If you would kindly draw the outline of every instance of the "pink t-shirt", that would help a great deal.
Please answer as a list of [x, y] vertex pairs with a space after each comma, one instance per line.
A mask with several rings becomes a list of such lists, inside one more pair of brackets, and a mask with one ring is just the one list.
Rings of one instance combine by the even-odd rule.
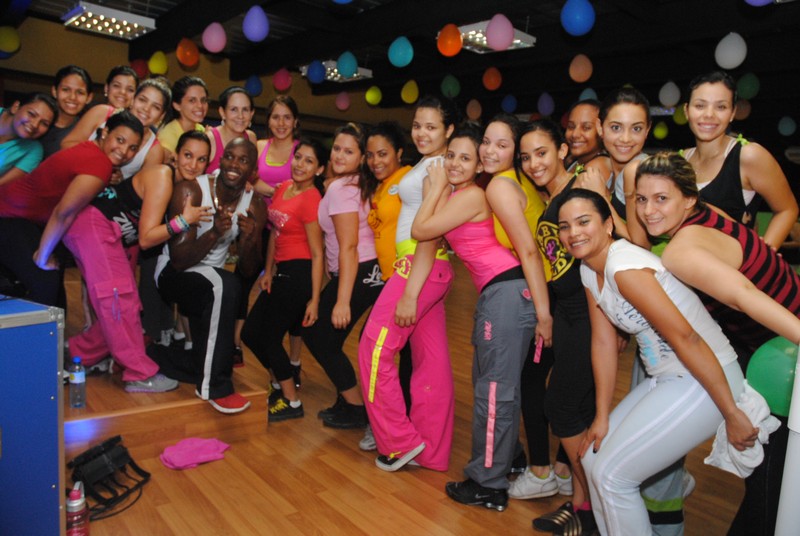
[[324, 233], [327, 268], [330, 273], [339, 273], [339, 247], [332, 218], [333, 215], [358, 212], [359, 225], [358, 230], [358, 249], [359, 263], [377, 258], [374, 241], [374, 234], [368, 223], [369, 203], [361, 201], [361, 192], [358, 186], [358, 175], [351, 175], [334, 180], [329, 186], [319, 206], [319, 223]]
[[292, 181], [286, 181], [277, 185], [272, 204], [268, 210], [268, 217], [276, 233], [275, 256], [275, 261], [280, 262], [298, 259], [310, 259], [311, 255], [305, 225], [317, 220], [318, 209], [321, 197], [317, 189], [313, 187], [287, 200], [283, 196]]

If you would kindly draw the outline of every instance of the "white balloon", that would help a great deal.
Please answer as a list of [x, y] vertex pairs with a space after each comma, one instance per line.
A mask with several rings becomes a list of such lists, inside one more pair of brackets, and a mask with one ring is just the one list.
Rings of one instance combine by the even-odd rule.
[[796, 122], [792, 118], [788, 116], [783, 116], [779, 121], [778, 126], [778, 130], [781, 135], [787, 137], [793, 135], [795, 132], [797, 127]]
[[724, 69], [733, 69], [739, 66], [745, 60], [747, 53], [747, 45], [741, 35], [735, 32], [731, 32], [720, 41], [717, 46], [715, 52], [715, 59], [718, 65]]
[[663, 106], [669, 108], [674, 106], [680, 101], [680, 90], [676, 84], [672, 81], [668, 81], [659, 91], [659, 100]]

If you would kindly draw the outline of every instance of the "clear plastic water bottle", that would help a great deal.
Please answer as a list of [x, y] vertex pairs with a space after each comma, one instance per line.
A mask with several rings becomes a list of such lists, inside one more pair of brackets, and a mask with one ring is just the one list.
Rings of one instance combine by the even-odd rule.
[[78, 481], [70, 492], [66, 505], [66, 519], [67, 525], [66, 536], [90, 536], [90, 531], [89, 525], [90, 521], [90, 517], [88, 508], [83, 489], [82, 482]]
[[86, 404], [86, 378], [85, 369], [82, 364], [80, 357], [73, 357], [73, 363], [69, 369], [69, 390], [70, 406], [74, 408], [83, 408]]

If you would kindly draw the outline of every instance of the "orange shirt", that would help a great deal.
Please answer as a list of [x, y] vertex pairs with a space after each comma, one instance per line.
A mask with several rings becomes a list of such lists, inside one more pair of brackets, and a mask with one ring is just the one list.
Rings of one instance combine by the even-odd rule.
[[411, 166], [406, 166], [399, 169], [389, 177], [380, 183], [372, 199], [371, 208], [368, 218], [368, 222], [375, 235], [375, 245], [383, 280], [388, 280], [394, 271], [393, 265], [396, 259], [396, 245], [395, 240], [397, 221], [401, 206], [401, 201], [398, 194], [399, 184], [404, 175], [410, 170]]

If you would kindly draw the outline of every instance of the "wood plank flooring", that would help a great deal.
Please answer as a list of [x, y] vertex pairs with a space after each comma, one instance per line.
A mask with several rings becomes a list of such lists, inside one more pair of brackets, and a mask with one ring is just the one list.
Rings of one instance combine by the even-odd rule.
[[[445, 474], [411, 466], [396, 473], [385, 473], [374, 466], [375, 453], [358, 450], [361, 431], [340, 431], [323, 427], [315, 414], [335, 401], [335, 389], [313, 359], [303, 350], [303, 386], [300, 394], [306, 411], [303, 419], [266, 425], [266, 373], [249, 351], [245, 353], [246, 366], [234, 371], [235, 388], [254, 403], [248, 411], [236, 416], [223, 416], [193, 395], [193, 386], [183, 384], [175, 392], [156, 395], [124, 393], [119, 374], [88, 377], [88, 409], [73, 411], [65, 401], [66, 460], [94, 444], [118, 433], [136, 461], [153, 475], [138, 503], [120, 515], [91, 524], [92, 535], [350, 535], [434, 535], [523, 534], [532, 532], [531, 519], [559, 507], [567, 498], [561, 496], [529, 501], [512, 501], [505, 513], [457, 504], [444, 495], [445, 482], [462, 479], [462, 469], [469, 457], [472, 392], [470, 378], [472, 351], [469, 341], [476, 295], [469, 276], [459, 262], [455, 262], [457, 277], [447, 303], [448, 331], [456, 388], [456, 426], [450, 468]], [[698, 484], [686, 505], [687, 535], [723, 535], [732, 519], [744, 490], [741, 480], [701, 463], [710, 448], [710, 441], [689, 454], [688, 465]], [[157, 458], [164, 448], [186, 437], [214, 437], [231, 444], [224, 459], [181, 472], [168, 469]], [[77, 275], [71, 270], [67, 282], [70, 301], [67, 334], [74, 334], [83, 324]], [[632, 355], [628, 352], [621, 361], [617, 397], [627, 392]], [[347, 341], [346, 352], [354, 359], [360, 324]]]

